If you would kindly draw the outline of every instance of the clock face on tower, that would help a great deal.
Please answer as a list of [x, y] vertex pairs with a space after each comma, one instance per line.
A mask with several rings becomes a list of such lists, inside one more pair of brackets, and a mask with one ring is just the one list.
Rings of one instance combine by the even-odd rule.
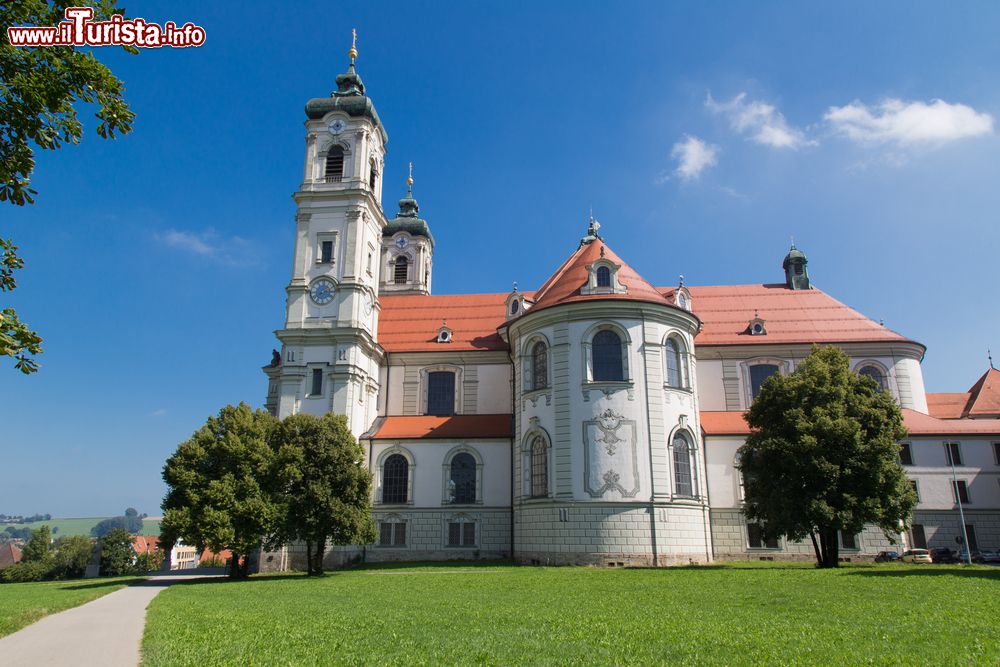
[[400, 237], [396, 239], [395, 244], [399, 249], [405, 249], [408, 244], [408, 239], [404, 237]]
[[313, 283], [310, 289], [310, 295], [314, 302], [320, 305], [326, 305], [332, 301], [335, 293], [335, 284], [330, 279], [322, 278]]
[[366, 315], [371, 315], [373, 308], [373, 301], [371, 295], [366, 293], [363, 298], [363, 307]]
[[342, 132], [346, 126], [346, 125], [342, 119], [336, 119], [329, 125], [329, 129], [332, 134], [338, 134]]

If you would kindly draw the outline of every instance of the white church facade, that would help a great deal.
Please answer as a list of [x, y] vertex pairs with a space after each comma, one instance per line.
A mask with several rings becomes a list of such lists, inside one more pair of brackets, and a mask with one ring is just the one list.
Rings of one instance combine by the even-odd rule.
[[[391, 219], [381, 207], [387, 134], [355, 68], [353, 46], [350, 66], [331, 95], [307, 102], [305, 173], [298, 191], [293, 273], [286, 290], [287, 314], [268, 376], [267, 408], [280, 418], [300, 412], [344, 414], [364, 447], [374, 480], [373, 505], [380, 536], [377, 544], [331, 550], [330, 565], [360, 557], [369, 561], [507, 557], [530, 564], [664, 565], [738, 558], [812, 557], [812, 545], [781, 540], [768, 542], [742, 516], [736, 454], [749, 430], [742, 416], [767, 376], [793, 371], [815, 343], [837, 345], [848, 353], [857, 372], [872, 376], [900, 402], [910, 434], [900, 456], [920, 495], [911, 532], [899, 538], [909, 546], [956, 546], [963, 520], [974, 547], [1000, 548], [1000, 372], [991, 369], [966, 394], [926, 394], [921, 371], [924, 346], [861, 315], [810, 284], [806, 256], [792, 246], [773, 284], [656, 287], [607, 246], [595, 221], [537, 290], [486, 294], [436, 295], [431, 291], [436, 244], [410, 187]], [[841, 535], [843, 557], [862, 559], [895, 547], [875, 528], [858, 535]], [[278, 554], [262, 554], [262, 570], [295, 564], [298, 552], [292, 546]]]

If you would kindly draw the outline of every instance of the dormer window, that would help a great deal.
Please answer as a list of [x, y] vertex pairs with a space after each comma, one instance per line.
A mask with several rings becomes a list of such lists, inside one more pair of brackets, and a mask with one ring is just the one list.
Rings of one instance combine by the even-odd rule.
[[765, 320], [759, 317], [759, 313], [755, 313], [755, 317], [749, 322], [748, 329], [750, 335], [755, 336], [766, 335], [767, 332], [765, 324]]
[[674, 299], [675, 305], [685, 310], [690, 311], [692, 310], [692, 301], [690, 293], [687, 288], [683, 284], [683, 276], [681, 276], [681, 282], [675, 292]]
[[453, 339], [453, 331], [445, 325], [443, 325], [438, 331], [436, 342], [441, 343], [451, 343]]
[[587, 267], [589, 273], [587, 283], [581, 289], [581, 295], [614, 294], [627, 294], [627, 287], [620, 282], [618, 274], [620, 266], [603, 257]]
[[344, 173], [344, 148], [338, 145], [334, 145], [329, 148], [325, 162], [324, 179], [327, 182], [342, 182]]
[[608, 288], [611, 287], [611, 272], [609, 267], [605, 266], [601, 266], [596, 269], [596, 286]]
[[515, 299], [515, 300], [511, 301], [509, 311], [510, 315], [513, 316], [519, 312], [520, 308], [520, 304], [519, 300]]

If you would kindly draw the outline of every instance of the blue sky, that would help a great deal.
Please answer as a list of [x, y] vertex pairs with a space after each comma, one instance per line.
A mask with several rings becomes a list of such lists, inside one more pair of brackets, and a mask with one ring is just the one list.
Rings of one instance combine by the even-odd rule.
[[923, 370], [929, 391], [965, 390], [986, 370], [986, 347], [1000, 351], [995, 260], [1000, 241], [999, 116], [1000, 6], [995, 3], [558, 3], [280, 3], [214, 3], [170, 1], [127, 4], [129, 14], [159, 23], [193, 21], [208, 32], [202, 48], [149, 50], [136, 57], [98, 48], [98, 55], [122, 78], [137, 118], [133, 134], [112, 143], [89, 131], [81, 145], [37, 156], [36, 206], [0, 208], [0, 233], [15, 238], [27, 263], [10, 301], [45, 340], [41, 371], [30, 377], [0, 367], [3, 429], [0, 512], [81, 516], [117, 513], [129, 505], [157, 515], [163, 492], [162, 461], [218, 407], [243, 400], [261, 406], [267, 384], [262, 373], [280, 327], [292, 253], [295, 190], [302, 174], [304, 103], [328, 94], [346, 65], [351, 27], [359, 29], [359, 69], [390, 135], [383, 203], [391, 216], [404, 189], [407, 161], [415, 162], [415, 193], [436, 237], [435, 292], [506, 292], [514, 279], [525, 289], [539, 285], [577, 245], [591, 205], [611, 246], [654, 284], [731, 284], [779, 281], [790, 235], [808, 255], [813, 283], [849, 305], [928, 346]]

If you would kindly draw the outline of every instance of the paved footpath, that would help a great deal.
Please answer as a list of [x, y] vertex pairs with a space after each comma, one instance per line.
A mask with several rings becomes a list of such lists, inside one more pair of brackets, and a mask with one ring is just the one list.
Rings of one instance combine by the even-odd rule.
[[76, 667], [80, 666], [123, 667], [134, 667], [140, 663], [140, 648], [147, 606], [158, 593], [171, 584], [195, 578], [200, 575], [165, 574], [153, 576], [143, 583], [129, 586], [77, 607], [45, 617], [35, 623], [0, 640], [0, 663], [13, 666]]

